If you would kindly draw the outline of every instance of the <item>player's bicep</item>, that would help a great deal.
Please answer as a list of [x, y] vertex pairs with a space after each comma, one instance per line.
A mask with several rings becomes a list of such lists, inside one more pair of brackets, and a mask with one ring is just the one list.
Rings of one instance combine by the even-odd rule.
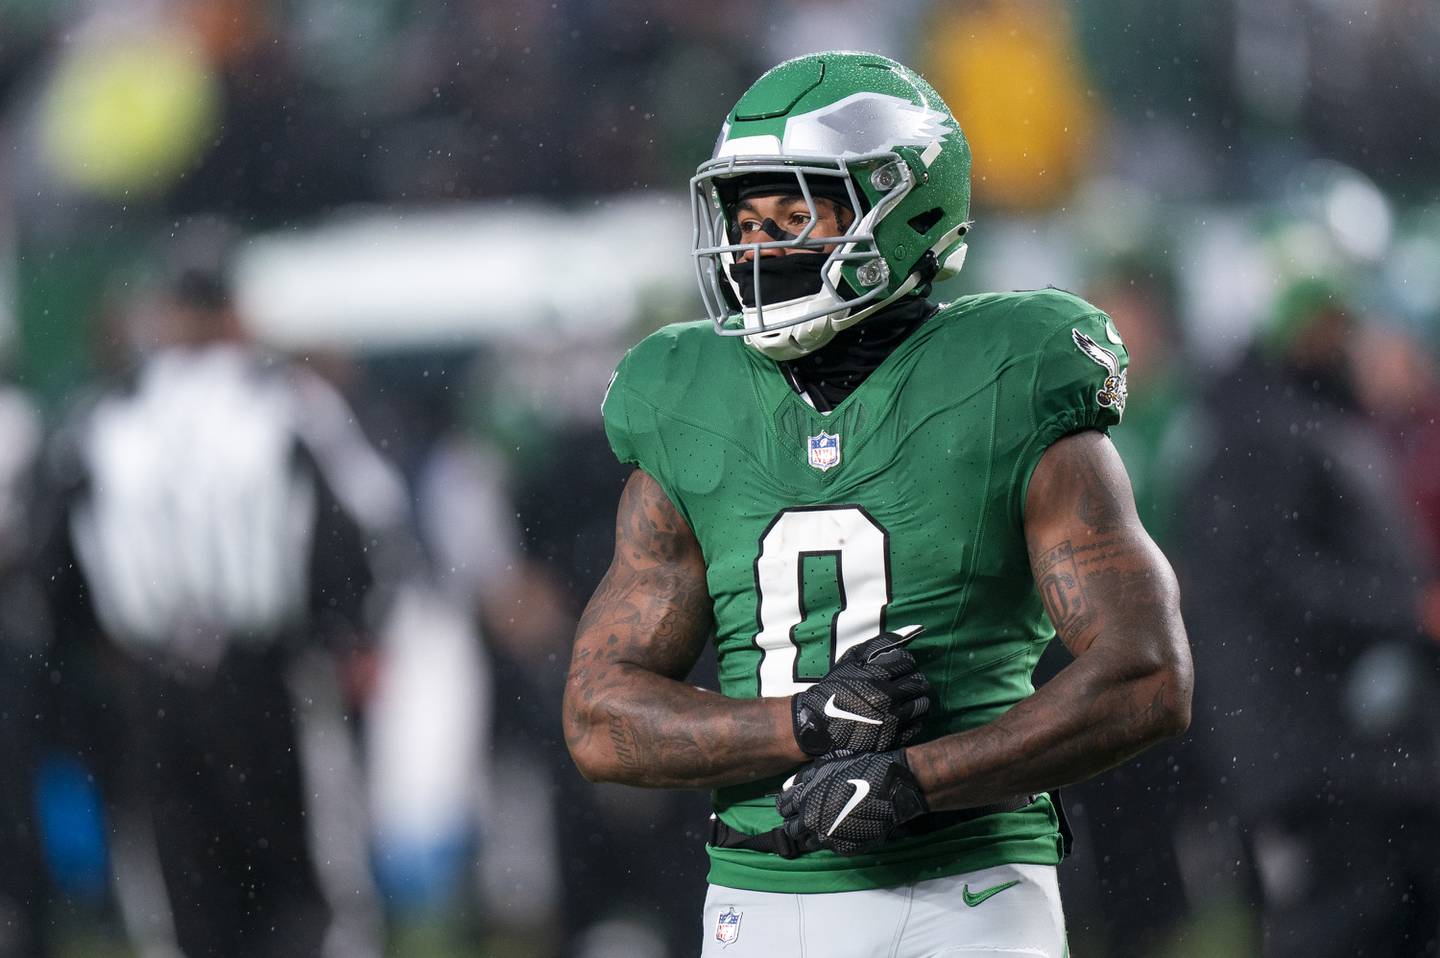
[[1178, 587], [1169, 564], [1143, 528], [1136, 512], [1130, 484], [1122, 463], [1109, 438], [1098, 431], [1083, 431], [1061, 438], [1047, 449], [1037, 466], [1026, 495], [1025, 534], [1035, 584], [1058, 635], [1072, 653], [1082, 655], [1102, 636], [1114, 640], [1141, 660], [1159, 665], [1183, 653], [1185, 641], [1179, 614]]
[[631, 664], [671, 678], [685, 678], [705, 646], [712, 628], [712, 610], [702, 553], [692, 531], [656, 481], [638, 468], [626, 483], [617, 513], [615, 553], [608, 571], [587, 606], [578, 625], [570, 678], [600, 663]]

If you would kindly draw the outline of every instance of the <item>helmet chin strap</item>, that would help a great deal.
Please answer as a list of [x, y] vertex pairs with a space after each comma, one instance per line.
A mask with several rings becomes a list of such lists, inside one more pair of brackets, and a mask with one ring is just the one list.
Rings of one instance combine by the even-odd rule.
[[[852, 326], [914, 291], [920, 283], [919, 274], [913, 273], [889, 296], [855, 311], [839, 310], [814, 319], [764, 333], [756, 333], [743, 337], [746, 343], [769, 358], [777, 361], [794, 359], [817, 350], [827, 343], [839, 332]], [[827, 302], [837, 302], [827, 289], [813, 295], [774, 306], [766, 311], [767, 316], [775, 313], [775, 320], [782, 322], [787, 318], [786, 313], [802, 315]], [[747, 319], [754, 315], [754, 310], [746, 309]]]
[[[913, 271], [894, 293], [857, 311], [840, 309], [817, 318], [764, 333], [755, 333], [743, 337], [746, 343], [769, 358], [779, 361], [795, 359], [821, 348], [839, 332], [852, 326], [914, 291], [921, 284], [921, 275]], [[826, 288], [811, 296], [778, 304], [765, 311], [768, 318], [777, 322], [804, 315], [828, 304], [842, 305]], [[959, 274], [966, 258], [969, 245], [962, 243], [947, 256], [936, 272], [935, 278], [947, 279]], [[945, 235], [931, 248], [937, 255], [968, 232], [969, 223], [959, 226]], [[756, 310], [746, 308], [743, 315], [747, 323], [754, 321]]]
[[950, 254], [940, 266], [936, 274], [936, 280], [944, 280], [952, 278], [960, 273], [968, 252], [968, 244], [961, 244], [955, 251]]

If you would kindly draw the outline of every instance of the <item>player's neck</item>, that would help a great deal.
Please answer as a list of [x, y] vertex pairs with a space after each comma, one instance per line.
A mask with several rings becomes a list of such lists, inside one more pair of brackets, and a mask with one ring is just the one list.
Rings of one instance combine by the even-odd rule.
[[828, 412], [850, 395], [895, 349], [936, 312], [936, 307], [920, 296], [905, 299], [837, 334], [832, 341], [813, 353], [781, 364], [788, 382], [818, 410]]

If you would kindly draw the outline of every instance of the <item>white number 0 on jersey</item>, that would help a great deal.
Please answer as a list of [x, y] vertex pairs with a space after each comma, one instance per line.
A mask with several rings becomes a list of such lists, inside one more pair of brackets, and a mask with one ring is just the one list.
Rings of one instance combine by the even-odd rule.
[[758, 672], [760, 696], [787, 696], [808, 688], [813, 682], [801, 681], [796, 670], [799, 652], [794, 633], [805, 617], [803, 589], [803, 562], [806, 557], [834, 556], [841, 604], [831, 623], [831, 664], [849, 649], [882, 632], [884, 612], [892, 598], [891, 591], [887, 532], [859, 505], [790, 508], [780, 513], [762, 536], [755, 565], [759, 629], [755, 641], [762, 654]]

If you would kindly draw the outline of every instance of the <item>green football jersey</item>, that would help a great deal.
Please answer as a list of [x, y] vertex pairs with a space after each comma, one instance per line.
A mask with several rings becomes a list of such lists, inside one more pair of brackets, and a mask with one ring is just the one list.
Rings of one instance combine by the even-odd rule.
[[[602, 410], [614, 454], [654, 477], [689, 524], [703, 550], [714, 611], [721, 692], [732, 697], [789, 696], [820, 678], [844, 651], [884, 630], [920, 623], [926, 631], [909, 646], [934, 691], [920, 741], [986, 724], [1033, 692], [1032, 668], [1054, 633], [1035, 589], [1023, 533], [1023, 509], [1029, 478], [1045, 447], [1069, 432], [1118, 424], [1124, 405], [1126, 352], [1109, 317], [1067, 292], [1047, 290], [968, 297], [942, 307], [829, 414], [819, 413], [788, 385], [776, 363], [703, 322], [668, 326], [636, 345], [621, 361]], [[824, 892], [889, 886], [1009, 863], [1056, 864], [1061, 854], [1055, 809], [1043, 795], [1021, 811], [995, 814], [892, 843], [877, 853], [847, 858], [824, 850], [790, 860], [757, 851], [709, 848], [712, 884], [763, 891]], [[774, 800], [784, 775], [715, 792], [715, 811], [726, 824], [745, 833], [761, 833], [781, 824]]]

